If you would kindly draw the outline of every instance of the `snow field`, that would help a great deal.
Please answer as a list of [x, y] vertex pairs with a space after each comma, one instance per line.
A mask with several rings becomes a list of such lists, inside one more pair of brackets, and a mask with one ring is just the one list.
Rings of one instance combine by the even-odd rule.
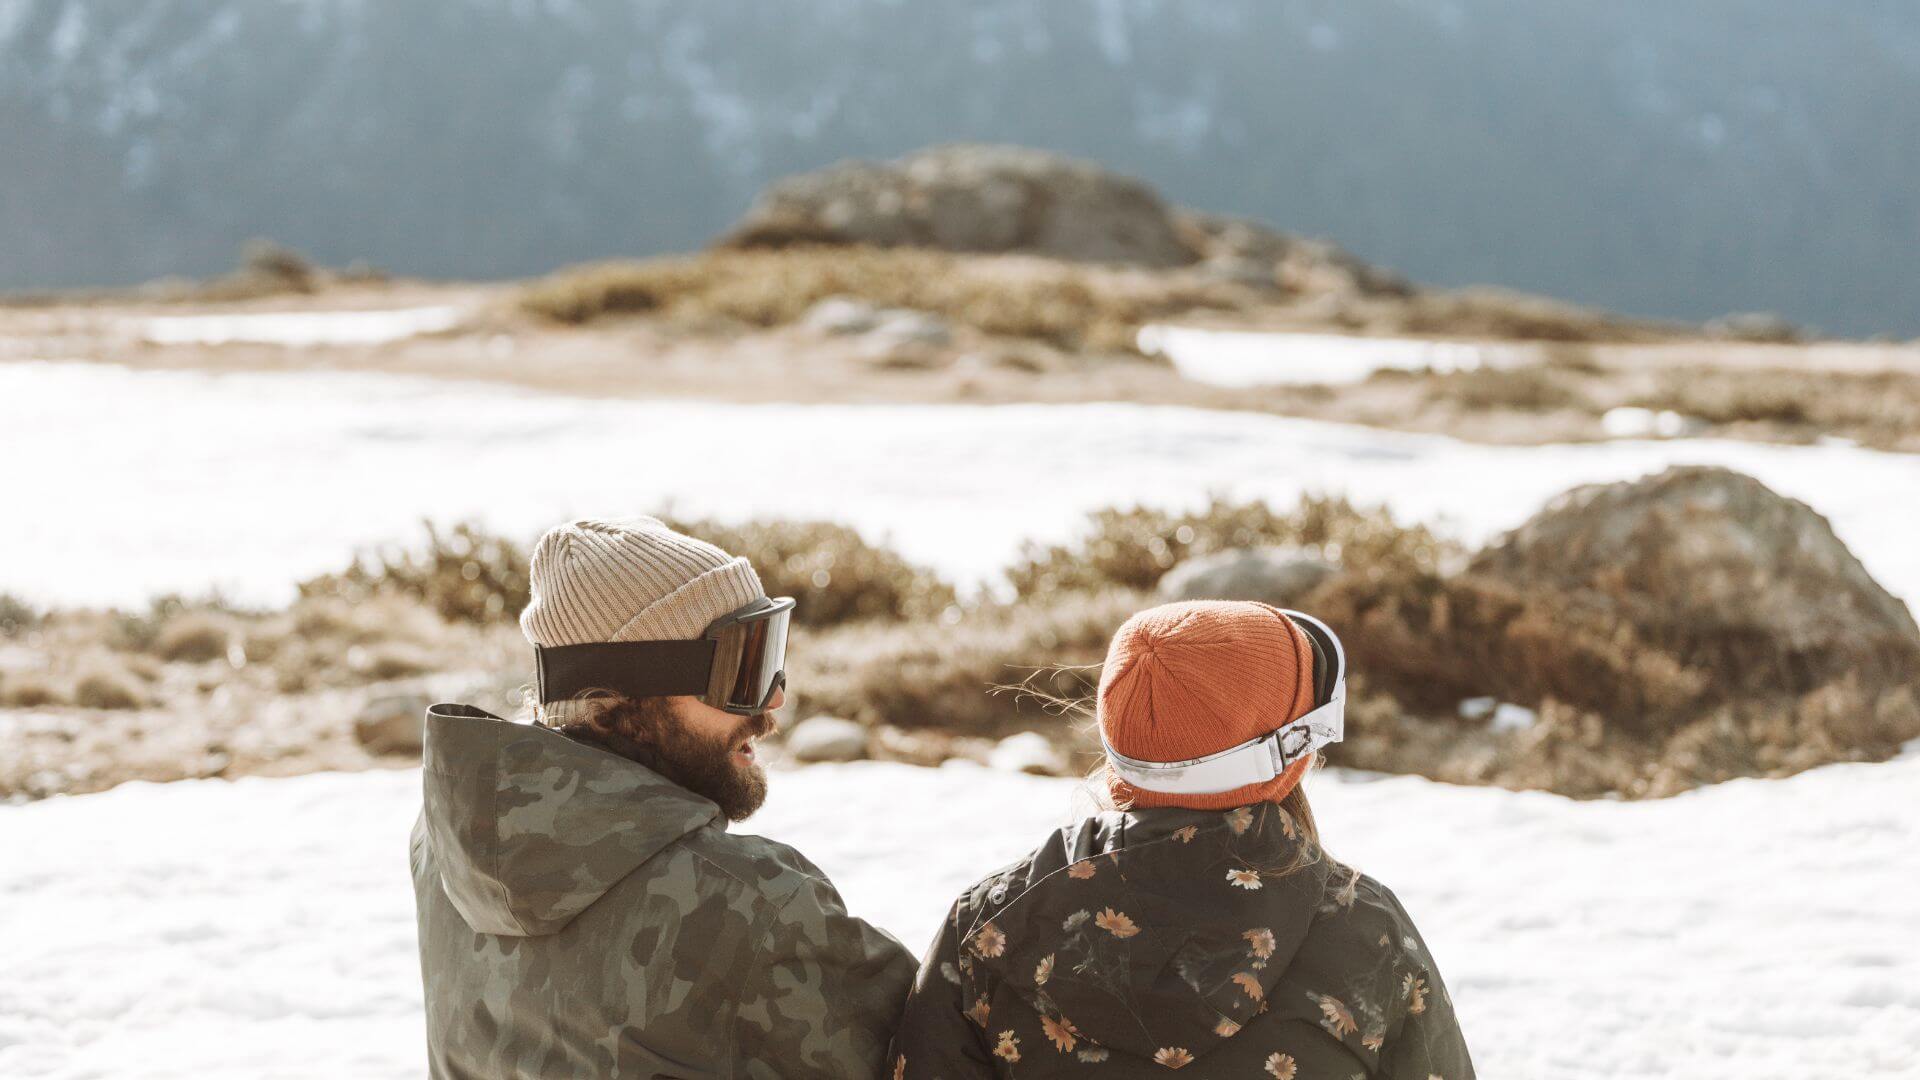
[[[1659, 802], [1620, 804], [1329, 771], [1309, 783], [1329, 849], [1393, 887], [1419, 923], [1453, 995], [1483, 1078], [1534, 1080], [1620, 1077], [1746, 1080], [1916, 1076], [1920, 1034], [1920, 823], [1909, 810], [1920, 776], [1920, 743], [1890, 764], [1828, 766], [1787, 780], [1734, 782]], [[37, 1080], [99, 1078], [418, 1077], [425, 1067], [406, 837], [419, 802], [419, 774], [411, 770], [125, 787], [0, 810], [0, 1077]], [[955, 764], [936, 770], [866, 762], [776, 772], [769, 806], [744, 828], [795, 844], [835, 878], [852, 909], [887, 927], [919, 955], [958, 889], [1019, 855], [1086, 801], [1080, 785]]]
[[466, 313], [461, 307], [446, 305], [401, 309], [352, 311], [280, 312], [152, 317], [136, 322], [137, 333], [148, 342], [165, 345], [221, 345], [237, 343], [255, 343], [296, 347], [378, 345], [454, 328]]
[[[238, 600], [274, 603], [290, 598], [295, 580], [342, 566], [357, 548], [422, 540], [421, 520], [471, 520], [525, 539], [572, 515], [672, 510], [692, 516], [821, 518], [846, 522], [969, 585], [994, 581], [1024, 541], [1063, 542], [1079, 534], [1088, 511], [1110, 505], [1198, 506], [1211, 492], [1290, 505], [1302, 492], [1342, 493], [1479, 542], [1528, 518], [1551, 496], [1580, 483], [1638, 477], [1680, 462], [1737, 468], [1821, 511], [1884, 587], [1913, 604], [1920, 593], [1920, 457], [1841, 446], [1777, 446], [1698, 438], [1516, 448], [1267, 415], [1121, 404], [974, 406], [804, 406], [578, 399], [489, 385], [367, 375], [138, 372], [92, 363], [0, 363], [0, 474], [13, 505], [41, 508], [0, 524], [0, 589], [43, 603], [139, 604], [160, 591], [199, 594], [216, 585]], [[716, 431], [762, 433], [764, 438], [713, 438]]]
[[1144, 353], [1164, 355], [1186, 380], [1227, 388], [1290, 385], [1357, 383], [1380, 370], [1431, 370], [1447, 372], [1519, 363], [1529, 349], [1499, 342], [1471, 342], [1330, 334], [1216, 330], [1157, 324], [1142, 328], [1137, 342]]

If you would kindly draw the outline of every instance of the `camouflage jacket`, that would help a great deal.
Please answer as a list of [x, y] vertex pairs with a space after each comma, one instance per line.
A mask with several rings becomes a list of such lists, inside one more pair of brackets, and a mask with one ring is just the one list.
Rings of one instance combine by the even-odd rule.
[[1145, 1077], [1192, 1065], [1191, 1076], [1321, 1080], [1364, 1078], [1471, 1080], [1474, 1073], [1445, 988], [1406, 912], [1382, 885], [1323, 857], [1287, 874], [1297, 855], [1315, 856], [1285, 810], [1270, 802], [1223, 813], [1165, 809], [1103, 814], [1057, 832], [1026, 859], [980, 882], [960, 898], [923, 964], [888, 1058], [899, 1080], [964, 1080], [989, 1077]]
[[436, 1078], [603, 1077], [783, 1077], [858, 1078], [876, 1075], [914, 971], [912, 957], [897, 941], [849, 914], [822, 871], [789, 847], [759, 837], [728, 834], [718, 807], [635, 763], [542, 728], [509, 723], [472, 707], [441, 705], [428, 712], [424, 761], [425, 806], [411, 841], [431, 1075]]

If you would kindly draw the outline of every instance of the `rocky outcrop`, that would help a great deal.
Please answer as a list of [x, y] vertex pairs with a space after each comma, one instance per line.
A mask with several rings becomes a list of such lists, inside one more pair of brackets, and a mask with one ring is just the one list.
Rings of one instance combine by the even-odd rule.
[[1189, 272], [1203, 279], [1284, 295], [1334, 299], [1405, 298], [1416, 292], [1402, 277], [1368, 264], [1330, 243], [1290, 235], [1250, 220], [1186, 211], [1168, 206], [1149, 185], [1099, 166], [1041, 150], [1013, 146], [957, 144], [930, 148], [892, 162], [849, 161], [773, 183], [719, 246], [726, 248], [780, 248], [812, 244], [926, 248], [965, 253], [1016, 253], [1076, 261]]
[[892, 162], [849, 161], [774, 183], [721, 244], [739, 248], [782, 247], [808, 243], [861, 244], [882, 247], [911, 246], [980, 253], [1026, 253], [1078, 261], [1122, 263], [1160, 268], [1190, 265], [1201, 255], [1184, 241], [1171, 211], [1149, 186], [1086, 162], [1023, 147], [966, 144], [935, 147]]

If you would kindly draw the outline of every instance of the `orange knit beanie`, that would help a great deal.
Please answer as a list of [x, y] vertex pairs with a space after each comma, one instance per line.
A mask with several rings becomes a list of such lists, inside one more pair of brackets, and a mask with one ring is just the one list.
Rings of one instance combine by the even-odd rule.
[[[1313, 708], [1313, 653], [1305, 633], [1276, 608], [1255, 602], [1196, 601], [1167, 604], [1136, 613], [1116, 632], [1107, 655], [1098, 692], [1098, 720], [1107, 744], [1126, 757], [1165, 762], [1191, 759], [1222, 751], [1280, 728]], [[1138, 789], [1108, 771], [1109, 792], [1119, 805], [1224, 809], [1285, 798], [1312, 764], [1311, 755], [1269, 781], [1215, 794], [1171, 794]]]

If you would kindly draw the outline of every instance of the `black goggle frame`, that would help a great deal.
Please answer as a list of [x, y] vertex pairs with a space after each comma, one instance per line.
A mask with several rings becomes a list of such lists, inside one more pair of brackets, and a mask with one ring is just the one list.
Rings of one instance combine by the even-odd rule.
[[784, 660], [794, 598], [779, 597], [750, 604], [715, 621], [700, 639], [681, 641], [612, 642], [535, 648], [536, 692], [542, 705], [568, 700], [587, 690], [602, 689], [632, 697], [697, 696], [710, 706], [738, 715], [753, 715], [764, 711], [785, 684]]

